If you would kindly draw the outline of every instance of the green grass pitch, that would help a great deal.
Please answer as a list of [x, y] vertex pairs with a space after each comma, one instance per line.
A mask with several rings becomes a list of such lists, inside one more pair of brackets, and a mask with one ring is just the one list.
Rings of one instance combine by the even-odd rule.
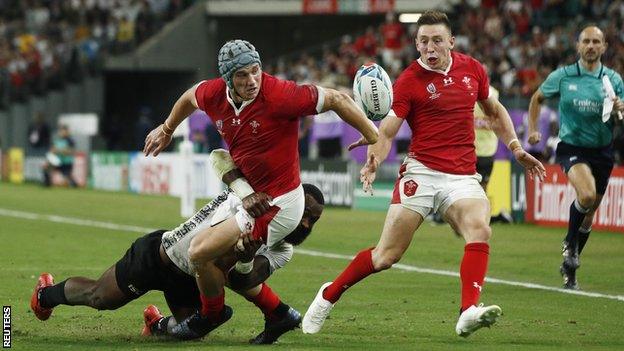
[[[0, 183], [0, 285], [0, 303], [12, 306], [12, 347], [17, 350], [84, 350], [251, 349], [246, 341], [261, 331], [263, 322], [260, 312], [250, 303], [228, 291], [225, 299], [234, 309], [233, 319], [202, 340], [184, 343], [140, 337], [142, 309], [151, 302], [167, 312], [165, 301], [160, 292], [152, 292], [116, 311], [98, 311], [83, 307], [59, 306], [47, 322], [39, 322], [29, 310], [29, 301], [37, 276], [44, 271], [52, 273], [58, 281], [74, 275], [96, 277], [121, 257], [140, 232], [64, 223], [65, 217], [150, 228], [170, 228], [180, 222], [178, 198], [68, 189], [45, 189], [32, 185], [18, 186]], [[285, 334], [273, 348], [284, 350], [356, 349], [361, 350], [624, 350], [624, 234], [593, 232], [582, 258], [582, 266], [577, 275], [583, 291], [601, 294], [597, 296], [581, 296], [492, 282], [485, 285], [481, 302], [501, 305], [504, 314], [497, 324], [464, 340], [455, 335], [454, 328], [458, 314], [460, 280], [456, 277], [394, 269], [373, 275], [347, 292], [336, 306], [322, 331], [315, 335], [305, 335], [299, 330]], [[562, 285], [558, 269], [561, 259], [559, 252], [564, 230], [524, 225], [494, 225], [488, 277], [557, 288]], [[302, 249], [342, 255], [353, 255], [363, 248], [376, 244], [384, 219], [384, 213], [327, 208], [310, 239], [302, 245]], [[346, 259], [312, 256], [300, 252], [268, 281], [285, 302], [304, 313], [322, 283], [335, 277], [348, 263]], [[446, 226], [433, 226], [426, 222], [416, 234], [401, 263], [416, 267], [458, 272], [464, 243]], [[60, 217], [24, 218], [7, 215], [6, 210]]]

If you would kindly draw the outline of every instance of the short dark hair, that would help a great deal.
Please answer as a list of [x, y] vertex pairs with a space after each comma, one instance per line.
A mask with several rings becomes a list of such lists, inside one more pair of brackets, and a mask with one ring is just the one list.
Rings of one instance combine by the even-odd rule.
[[306, 183], [302, 184], [304, 190], [304, 194], [308, 194], [312, 196], [315, 200], [315, 201], [321, 205], [324, 205], [324, 196], [320, 189], [314, 185], [309, 183]]
[[450, 21], [445, 13], [437, 10], [427, 10], [421, 15], [416, 24], [417, 24], [418, 28], [423, 25], [429, 25], [442, 24], [447, 27], [450, 33], [452, 33]]

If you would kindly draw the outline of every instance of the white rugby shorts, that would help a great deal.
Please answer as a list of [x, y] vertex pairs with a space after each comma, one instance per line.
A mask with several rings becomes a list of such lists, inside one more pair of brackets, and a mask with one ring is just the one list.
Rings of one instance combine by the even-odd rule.
[[265, 244], [270, 247], [280, 242], [288, 235], [299, 225], [303, 215], [305, 204], [305, 197], [301, 183], [297, 188], [273, 199], [271, 209], [261, 217], [255, 219], [242, 208], [242, 205], [238, 207], [236, 214], [236, 220], [240, 230], [244, 233], [251, 233], [255, 239], [261, 238]]
[[395, 185], [391, 204], [400, 204], [404, 207], [419, 213], [424, 219], [433, 211], [443, 215], [450, 206], [459, 199], [488, 199], [480, 184], [481, 176], [477, 173], [470, 175], [461, 175], [451, 174], [430, 169], [416, 159], [406, 157], [400, 169], [398, 178]]

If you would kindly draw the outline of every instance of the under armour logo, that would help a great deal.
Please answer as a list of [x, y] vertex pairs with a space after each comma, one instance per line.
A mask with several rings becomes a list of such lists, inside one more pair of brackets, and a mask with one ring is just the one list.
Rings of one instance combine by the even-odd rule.
[[473, 287], [477, 288], [479, 291], [480, 293], [482, 290], [482, 286], [477, 283], [479, 282], [473, 282]]
[[239, 119], [233, 118], [232, 121], [232, 126], [236, 126], [236, 125], [240, 126], [241, 124], [241, 119]]
[[453, 80], [452, 77], [446, 77], [448, 78], [444, 78], [443, 81], [445, 86], [452, 84], [453, 84]]

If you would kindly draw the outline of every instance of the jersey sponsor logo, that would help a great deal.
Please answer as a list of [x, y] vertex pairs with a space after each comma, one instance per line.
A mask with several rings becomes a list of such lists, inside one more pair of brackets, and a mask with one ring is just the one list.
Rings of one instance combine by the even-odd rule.
[[164, 249], [167, 250], [173, 246], [209, 217], [228, 197], [230, 190], [228, 189], [219, 195], [218, 197], [211, 201], [199, 210], [195, 215], [173, 230], [163, 233], [161, 241]]
[[405, 182], [403, 188], [404, 195], [410, 197], [414, 195], [415, 194], [418, 187], [418, 184], [413, 180], [409, 180]]
[[578, 89], [576, 84], [569, 84], [568, 86], [568, 90], [571, 91], [577, 91]]
[[453, 78], [451, 77], [447, 77], [443, 79], [444, 85], [444, 86], [448, 86], [449, 85], [454, 84]]
[[260, 123], [255, 120], [252, 120], [250, 123], [250, 125], [252, 129], [252, 134], [258, 134], [258, 128], [260, 127]]
[[235, 126], [240, 126], [241, 124], [241, 119], [239, 118], [240, 119], [233, 118], [232, 120], [232, 124], [230, 125]]
[[572, 102], [574, 107], [576, 108], [578, 112], [587, 113], [592, 113], [601, 114], [602, 110], [602, 106], [603, 100], [597, 101], [587, 99], [578, 99], [574, 98]]
[[435, 86], [433, 83], [429, 83], [426, 88], [427, 91], [431, 94], [429, 98], [431, 99], [435, 99], [439, 97], [441, 93], [437, 93], [437, 91]]

